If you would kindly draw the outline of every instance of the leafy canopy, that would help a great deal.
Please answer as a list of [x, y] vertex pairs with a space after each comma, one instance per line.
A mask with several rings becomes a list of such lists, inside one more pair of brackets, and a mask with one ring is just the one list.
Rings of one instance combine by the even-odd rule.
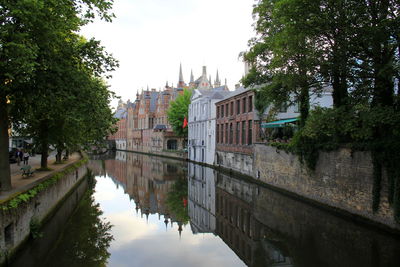
[[191, 100], [192, 92], [191, 90], [184, 89], [184, 90], [183, 94], [178, 96], [175, 100], [176, 101], [171, 101], [170, 106], [167, 111], [168, 120], [172, 127], [175, 133], [180, 136], [187, 136], [188, 134], [188, 127], [183, 128], [184, 118], [188, 119], [188, 111], [189, 105]]

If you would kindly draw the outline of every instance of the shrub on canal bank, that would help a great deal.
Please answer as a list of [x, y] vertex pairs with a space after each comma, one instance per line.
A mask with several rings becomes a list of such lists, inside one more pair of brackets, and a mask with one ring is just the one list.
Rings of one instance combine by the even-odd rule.
[[365, 106], [357, 106], [350, 108], [317, 108], [311, 112], [303, 128], [297, 132], [290, 143], [270, 143], [270, 145], [278, 148], [298, 155], [301, 161], [311, 170], [315, 169], [318, 159], [320, 151], [334, 151], [341, 147], [346, 147], [356, 151], [370, 151], [374, 169], [373, 174], [374, 179], [373, 184], [372, 196], [373, 196], [372, 208], [375, 213], [379, 208], [381, 193], [381, 184], [383, 172], [386, 171], [389, 186], [388, 191], [388, 202], [393, 208], [396, 221], [400, 223], [400, 171], [396, 164], [400, 161], [400, 113], [393, 108], [389, 107], [384, 107], [369, 108]]

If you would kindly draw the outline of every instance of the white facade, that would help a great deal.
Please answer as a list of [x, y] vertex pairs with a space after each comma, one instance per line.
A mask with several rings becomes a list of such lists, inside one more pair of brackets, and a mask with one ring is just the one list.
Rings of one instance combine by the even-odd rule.
[[[324, 88], [321, 94], [317, 95], [313, 94], [314, 95], [310, 95], [310, 109], [312, 109], [318, 106], [319, 107], [326, 107], [328, 108], [333, 106], [333, 101], [332, 92], [331, 88], [327, 87], [325, 88]], [[300, 116], [300, 113], [298, 104], [294, 104], [296, 105], [291, 105], [286, 108], [284, 108], [277, 113], [275, 117], [277, 121], [278, 120], [291, 118], [295, 118]], [[264, 113], [264, 114], [268, 114], [270, 111], [270, 107], [268, 107]]]
[[224, 86], [217, 88], [205, 90], [194, 89], [189, 107], [188, 124], [188, 155], [190, 160], [205, 163], [212, 165], [214, 163], [215, 149], [216, 146], [215, 141], [216, 115], [216, 108], [215, 103], [220, 100], [229, 93]]
[[116, 149], [121, 150], [126, 150], [127, 148], [126, 139], [117, 139], [115, 140], [116, 142]]

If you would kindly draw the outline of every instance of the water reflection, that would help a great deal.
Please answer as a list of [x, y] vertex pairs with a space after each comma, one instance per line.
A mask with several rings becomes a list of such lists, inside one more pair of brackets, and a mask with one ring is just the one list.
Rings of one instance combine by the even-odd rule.
[[94, 201], [93, 194], [93, 190], [95, 183], [94, 176], [88, 174], [80, 184], [67, 197], [50, 220], [46, 222], [40, 230], [42, 234], [40, 238], [32, 239], [19, 251], [12, 263], [7, 266], [69, 266], [105, 266], [110, 255], [108, 249], [113, 238], [110, 232], [112, 226], [101, 217], [102, 213], [99, 207]]
[[159, 218], [164, 217], [165, 224], [177, 222], [178, 224], [187, 223], [188, 220], [187, 211], [184, 206], [183, 198], [187, 198], [186, 164], [172, 160], [147, 156], [148, 155], [120, 152], [116, 152], [115, 160], [106, 160], [105, 163], [107, 174], [117, 185], [122, 187], [124, 191], [135, 203], [135, 209], [148, 218], [150, 214], [158, 214]]
[[[400, 267], [400, 241], [398, 236], [381, 232], [339, 217], [272, 190], [235, 177], [220, 173], [212, 169], [191, 163], [132, 153], [118, 152], [108, 158], [103, 155], [101, 159], [91, 160], [90, 167], [97, 176], [96, 192], [93, 194], [95, 201], [89, 199], [84, 209], [71, 219], [72, 223], [58, 242], [56, 248], [56, 257], [52, 256], [49, 265], [61, 263], [77, 266], [82, 256], [90, 260], [84, 264], [101, 265], [108, 261], [108, 266], [255, 266], [334, 267], [338, 266], [361, 267]], [[99, 237], [85, 243], [86, 238], [92, 238], [85, 232], [93, 232]], [[99, 207], [103, 213], [100, 218]]]
[[[105, 162], [106, 173], [132, 200], [137, 211], [143, 216], [155, 215], [158, 219], [157, 225], [164, 222], [168, 230], [168, 223], [175, 224], [175, 229], [185, 237], [185, 241], [200, 242], [198, 236], [214, 237], [224, 242], [226, 247], [220, 245], [216, 240], [204, 243], [220, 252], [228, 246], [232, 253], [231, 259], [239, 258], [243, 263], [249, 266], [358, 266], [400, 266], [400, 244], [398, 236], [392, 236], [339, 217], [289, 197], [247, 181], [217, 172], [213, 169], [189, 163], [131, 153], [117, 152], [115, 160], [109, 160]], [[201, 251], [195, 249], [190, 253], [201, 255]], [[190, 231], [184, 226], [188, 222], [187, 211], [189, 218]], [[162, 240], [162, 236], [154, 238], [153, 243]], [[177, 261], [177, 265], [184, 266], [183, 262]], [[202, 263], [196, 265], [202, 266], [205, 264], [203, 258]], [[226, 256], [222, 265], [226, 266]]]
[[194, 233], [202, 233], [207, 232], [216, 234], [249, 266], [292, 266], [290, 257], [285, 254], [276, 244], [260, 236], [260, 224], [254, 217], [254, 203], [259, 191], [259, 186], [218, 173], [209, 168], [190, 163], [188, 175], [189, 179], [189, 212], [191, 220], [192, 229]]
[[106, 266], [110, 253], [107, 251], [113, 238], [110, 232], [112, 227], [109, 222], [104, 221], [100, 216], [104, 213], [99, 209], [99, 204], [95, 203], [93, 196], [94, 182], [80, 202], [70, 222], [66, 227], [62, 235], [62, 242], [58, 242], [52, 252], [51, 252], [42, 266]]

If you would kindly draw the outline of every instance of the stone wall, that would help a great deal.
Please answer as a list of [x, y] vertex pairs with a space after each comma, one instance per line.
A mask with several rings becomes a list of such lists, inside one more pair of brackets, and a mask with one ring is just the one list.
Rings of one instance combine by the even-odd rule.
[[376, 213], [372, 213], [372, 205], [373, 169], [370, 154], [366, 152], [356, 152], [352, 153], [349, 149], [342, 149], [332, 152], [321, 152], [317, 164], [315, 171], [311, 171], [301, 164], [297, 156], [272, 147], [261, 144], [256, 144], [255, 149], [253, 171], [253, 176], [268, 184], [294, 193], [298, 195], [324, 204], [337, 209], [361, 216], [379, 224], [387, 226], [393, 229], [400, 230], [400, 225], [395, 222], [393, 216], [393, 212], [389, 205], [387, 198], [388, 193], [387, 182], [387, 178], [383, 177], [382, 182], [381, 201], [379, 209]]
[[216, 165], [227, 169], [231, 169], [238, 172], [248, 175], [253, 175], [253, 159], [252, 155], [231, 152], [217, 151], [216, 154]]
[[[33, 217], [34, 218], [41, 222], [50, 214], [57, 205], [85, 175], [87, 169], [86, 165], [82, 165], [82, 166], [58, 180], [56, 184], [52, 185], [40, 192], [26, 203], [20, 203], [18, 207], [5, 210], [0, 209], [0, 264], [5, 260], [6, 255], [12, 255], [16, 249], [29, 237], [30, 231], [30, 223]], [[41, 179], [30, 185], [21, 192], [26, 192], [45, 180], [49, 179], [55, 174], [52, 174]]]

